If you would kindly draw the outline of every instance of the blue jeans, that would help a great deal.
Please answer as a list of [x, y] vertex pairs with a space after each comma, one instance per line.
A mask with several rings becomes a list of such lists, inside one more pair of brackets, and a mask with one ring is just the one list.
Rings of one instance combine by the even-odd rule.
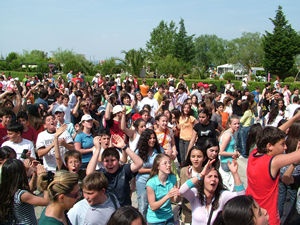
[[[285, 215], [286, 214], [287, 216], [295, 205], [295, 203], [297, 196], [297, 189], [292, 189], [291, 185], [289, 185], [285, 184], [280, 181], [279, 182], [278, 201], [278, 208], [281, 219], [284, 219], [282, 218], [284, 210], [284, 207], [286, 211]], [[286, 196], [289, 195], [289, 202], [286, 203], [289, 204], [285, 207], [284, 206], [286, 202]]]
[[243, 127], [243, 125], [240, 129], [240, 134], [239, 136], [240, 140], [239, 140], [241, 147], [240, 152], [241, 150], [240, 154], [241, 152], [242, 156], [247, 157], [246, 150], [246, 142], [249, 130], [250, 130], [251, 126], [247, 127]]
[[139, 211], [143, 216], [145, 219], [146, 217], [148, 206], [147, 194], [146, 187], [146, 182], [136, 181], [136, 190], [137, 192], [138, 208]]
[[174, 225], [175, 223], [174, 218], [172, 217], [166, 221], [157, 223], [148, 223], [148, 225]]

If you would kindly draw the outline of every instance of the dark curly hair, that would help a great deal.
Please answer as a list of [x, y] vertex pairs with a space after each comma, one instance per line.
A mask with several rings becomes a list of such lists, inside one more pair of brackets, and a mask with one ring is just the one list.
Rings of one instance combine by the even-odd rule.
[[156, 149], [158, 153], [161, 153], [160, 146], [157, 140], [157, 137], [155, 132], [151, 129], [146, 128], [148, 129], [144, 130], [140, 137], [140, 138], [137, 145], [138, 153], [138, 154], [143, 161], [146, 162], [148, 161], [148, 155], [149, 147], [148, 142], [150, 138], [151, 135], [154, 134], [156, 139], [156, 143], [155, 144], [154, 149]]
[[[216, 210], [219, 206], [219, 199], [221, 194], [223, 190], [226, 190], [226, 188], [224, 187], [221, 175], [218, 170], [217, 170], [214, 166], [212, 170], [214, 170], [217, 172], [219, 181], [216, 189], [214, 195], [214, 199], [212, 203], [212, 210]], [[204, 188], [204, 182], [205, 176], [203, 179], [199, 181], [196, 185], [197, 190], [200, 202], [201, 205], [205, 205]]]

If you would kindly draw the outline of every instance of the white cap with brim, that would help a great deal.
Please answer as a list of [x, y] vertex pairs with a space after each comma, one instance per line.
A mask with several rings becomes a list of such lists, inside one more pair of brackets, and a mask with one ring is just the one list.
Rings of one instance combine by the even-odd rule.
[[63, 108], [60, 106], [59, 106], [55, 109], [54, 113], [60, 112], [64, 112]]
[[169, 92], [172, 93], [176, 92], [175, 91], [175, 88], [172, 86], [169, 87]]
[[94, 119], [90, 116], [92, 115], [86, 114], [84, 115], [83, 115], [81, 119], [80, 124], [84, 121], [92, 120]]
[[117, 105], [113, 107], [113, 114], [117, 114], [118, 113], [123, 111], [121, 110], [123, 110], [121, 105]]

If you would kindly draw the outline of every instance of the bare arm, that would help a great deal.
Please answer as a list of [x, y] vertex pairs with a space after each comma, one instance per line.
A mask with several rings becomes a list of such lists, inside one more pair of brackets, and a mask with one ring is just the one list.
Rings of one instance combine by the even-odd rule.
[[[126, 116], [124, 112], [122, 114], [121, 122], [120, 126], [122, 131], [124, 131], [127, 136], [132, 140], [134, 136], [135, 132], [135, 130], [128, 129], [126, 126]], [[127, 109], [124, 106], [125, 110]]]
[[76, 105], [75, 106], [73, 110], [72, 109], [72, 114], [77, 118], [79, 115], [78, 111], [81, 100], [81, 99], [80, 95], [77, 99]]
[[54, 142], [52, 143], [47, 147], [38, 149], [38, 151], [37, 152], [39, 157], [41, 157], [47, 154], [54, 146]]
[[283, 175], [281, 179], [282, 182], [286, 184], [293, 184], [294, 182], [294, 177], [292, 175], [293, 172], [295, 167], [294, 164], [291, 164]]
[[77, 142], [74, 143], [75, 149], [75, 150], [79, 151], [81, 154], [85, 154], [93, 151], [93, 148], [85, 149], [81, 148], [81, 143]]
[[227, 132], [223, 134], [222, 138], [222, 142], [220, 146], [220, 150], [219, 155], [222, 156], [228, 157], [232, 157], [236, 155], [236, 152], [232, 153], [230, 152], [226, 152], [225, 150], [227, 146], [231, 140], [231, 134], [230, 136], [229, 132]]
[[111, 118], [112, 106], [110, 102], [108, 102], [106, 108], [105, 114], [104, 117], [106, 120], [110, 120]]
[[30, 204], [36, 206], [47, 206], [49, 202], [47, 191], [44, 191], [44, 196], [43, 198], [41, 197], [36, 196], [28, 192], [23, 193], [20, 198], [22, 202]]
[[300, 120], [300, 110], [299, 112], [285, 123], [278, 128], [282, 130], [282, 131], [286, 131], [293, 123], [299, 120]]
[[88, 175], [94, 172], [96, 168], [98, 161], [98, 160], [100, 153], [101, 147], [99, 142], [99, 138], [101, 137], [98, 136], [94, 138], [94, 140], [95, 150], [91, 159], [89, 163], [88, 164], [86, 171], [86, 175]]
[[22, 99], [20, 94], [18, 88], [15, 88], [16, 98], [16, 104], [13, 109], [14, 112], [17, 116], [18, 111], [19, 112], [22, 105], [21, 102], [22, 104]]
[[193, 129], [192, 137], [189, 144], [188, 148], [187, 153], [188, 154], [190, 150], [194, 145], [196, 140], [197, 134], [198, 133], [194, 130]]

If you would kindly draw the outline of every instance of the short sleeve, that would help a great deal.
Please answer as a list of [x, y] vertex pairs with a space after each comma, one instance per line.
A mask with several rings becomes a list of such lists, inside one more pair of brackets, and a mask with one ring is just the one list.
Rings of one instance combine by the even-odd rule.
[[177, 179], [175, 175], [171, 174], [170, 177], [171, 175], [170, 180], [170, 181], [173, 185], [174, 187], [176, 185], [177, 181]]
[[196, 120], [194, 116], [190, 116], [190, 119], [191, 123], [194, 123], [195, 119]]
[[74, 142], [77, 142], [82, 143], [82, 133], [78, 134], [77, 134], [75, 138]]
[[198, 122], [196, 125], [195, 124], [193, 128], [198, 134], [199, 129], [199, 125], [200, 126]]
[[154, 190], [155, 190], [156, 185], [155, 184], [155, 179], [154, 181], [155, 177], [154, 177], [150, 179], [149, 179], [146, 184], [146, 188], [148, 186]]
[[37, 136], [36, 147], [37, 150], [43, 147], [45, 147], [45, 144], [43, 140], [45, 139], [42, 137], [43, 133], [41, 133]]
[[22, 203], [21, 200], [22, 193], [23, 195], [25, 192], [29, 192], [25, 190], [19, 190], [21, 189], [17, 190], [17, 191], [14, 196], [14, 199], [15, 203], [19, 204]]
[[66, 132], [65, 130], [63, 138], [65, 139], [66, 143], [72, 143], [73, 141], [73, 139], [67, 130]]

